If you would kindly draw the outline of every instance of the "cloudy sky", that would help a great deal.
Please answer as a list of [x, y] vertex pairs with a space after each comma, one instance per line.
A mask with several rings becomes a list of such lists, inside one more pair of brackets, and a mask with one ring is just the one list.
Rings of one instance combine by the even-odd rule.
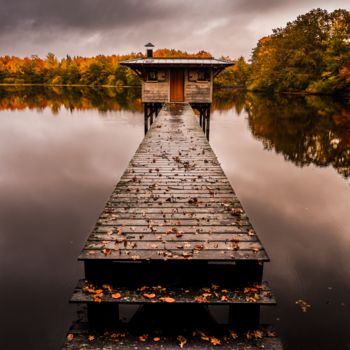
[[338, 8], [350, 9], [350, 0], [43, 0], [0, 0], [0, 55], [10, 55], [27, 56], [33, 54], [44, 56], [50, 51], [61, 57], [67, 54], [89, 56], [99, 54], [125, 53], [143, 51], [143, 45], [150, 41], [160, 48], [175, 48], [189, 51], [208, 50], [216, 56], [228, 55], [233, 58], [242, 55], [249, 59], [251, 50], [256, 44], [259, 38], [270, 33], [273, 28], [283, 26], [298, 15], [318, 7], [331, 11]]

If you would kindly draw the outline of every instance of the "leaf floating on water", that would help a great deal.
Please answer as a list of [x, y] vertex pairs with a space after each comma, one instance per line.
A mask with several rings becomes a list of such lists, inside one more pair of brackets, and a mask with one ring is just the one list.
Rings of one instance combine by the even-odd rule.
[[310, 304], [309, 304], [305, 301], [301, 299], [298, 300], [294, 303], [298, 305], [299, 305], [300, 309], [301, 307], [302, 312], [307, 312], [308, 310], [311, 306]]
[[71, 342], [73, 340], [74, 336], [74, 335], [70, 333], [71, 334], [68, 334], [66, 338], [68, 342]]
[[162, 301], [168, 303], [172, 303], [176, 301], [174, 298], [168, 297], [160, 297], [162, 298], [158, 298]]

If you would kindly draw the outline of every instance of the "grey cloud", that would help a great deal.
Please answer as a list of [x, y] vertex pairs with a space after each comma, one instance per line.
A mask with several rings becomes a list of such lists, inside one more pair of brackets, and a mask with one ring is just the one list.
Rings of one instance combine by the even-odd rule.
[[234, 57], [243, 55], [247, 57], [259, 38], [270, 33], [273, 28], [283, 25], [288, 21], [294, 19], [297, 15], [316, 7], [331, 9], [339, 7], [348, 8], [348, 0], [334, 0], [331, 5], [327, 0], [194, 0], [66, 0], [0, 0], [0, 55], [7, 54], [22, 55], [38, 54], [42, 56], [51, 51], [62, 57], [67, 54], [76, 55], [89, 55], [133, 52], [142, 50], [145, 42], [152, 41], [160, 47], [176, 48], [191, 51], [203, 49], [210, 51], [215, 55], [225, 54]]

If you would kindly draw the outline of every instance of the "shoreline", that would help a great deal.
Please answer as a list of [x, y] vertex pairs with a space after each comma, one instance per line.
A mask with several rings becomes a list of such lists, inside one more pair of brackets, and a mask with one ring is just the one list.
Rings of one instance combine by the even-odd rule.
[[[244, 87], [226, 86], [216, 86], [216, 89], [223, 90], [242, 91], [246, 93], [253, 93], [271, 95], [285, 95], [308, 96], [325, 96], [343, 98], [349, 98], [350, 94], [346, 93], [341, 93], [337, 92], [331, 93], [312, 93], [304, 91], [272, 91], [254, 90], [250, 90]], [[33, 86], [42, 87], [52, 87], [50, 88], [59, 87], [76, 87], [99, 88], [141, 88], [141, 85], [96, 85], [74, 84], [30, 84], [28, 83], [20, 84], [0, 83], [0, 87], [29, 87]]]

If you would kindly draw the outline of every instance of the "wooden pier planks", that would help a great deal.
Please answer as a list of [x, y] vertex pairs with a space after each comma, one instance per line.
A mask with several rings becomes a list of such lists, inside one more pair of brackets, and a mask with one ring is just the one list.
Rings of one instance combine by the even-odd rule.
[[80, 260], [123, 260], [130, 261], [159, 260], [246, 261], [250, 260], [263, 262], [270, 261], [235, 193], [232, 188], [203, 132], [193, 111], [189, 104], [168, 104], [163, 107], [114, 190], [98, 220], [79, 257]]

